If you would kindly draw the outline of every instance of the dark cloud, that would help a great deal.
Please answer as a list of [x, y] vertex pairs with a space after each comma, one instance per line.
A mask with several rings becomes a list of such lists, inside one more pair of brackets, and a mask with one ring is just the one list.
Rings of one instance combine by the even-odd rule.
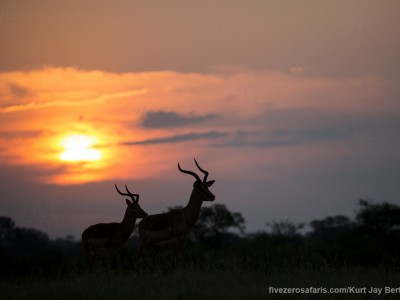
[[227, 146], [242, 147], [250, 146], [255, 147], [281, 147], [292, 146], [300, 144], [307, 143], [330, 140], [338, 140], [350, 136], [354, 130], [337, 128], [306, 128], [304, 129], [293, 130], [283, 129], [279, 129], [272, 131], [250, 131], [240, 130], [235, 132], [232, 140], [226, 144]]
[[217, 118], [218, 116], [214, 114], [201, 115], [181, 114], [175, 112], [163, 111], [148, 111], [142, 118], [141, 126], [148, 128], [153, 128], [174, 127], [185, 126], [191, 124], [203, 122]]
[[18, 99], [21, 98], [22, 98], [30, 94], [30, 91], [26, 89], [25, 88], [15, 84], [10, 84], [9, 87], [10, 92], [12, 93], [14, 97]]
[[40, 131], [0, 131], [0, 138], [6, 139], [25, 138], [31, 138], [40, 136], [43, 133]]
[[325, 140], [332, 140], [344, 137], [348, 135], [352, 131], [344, 129], [337, 128], [305, 128], [307, 129], [295, 130], [288, 130], [280, 129], [276, 130], [272, 133], [273, 137], [280, 139], [285, 139], [290, 142], [291, 141], [295, 143], [300, 142], [314, 141]]
[[208, 131], [210, 132], [198, 133], [192, 133], [177, 135], [170, 136], [150, 139], [138, 141], [132, 141], [120, 143], [123, 145], [129, 146], [144, 145], [158, 144], [171, 143], [175, 143], [191, 141], [195, 140], [208, 139], [214, 139], [226, 136], [228, 134], [224, 132], [212, 131]]

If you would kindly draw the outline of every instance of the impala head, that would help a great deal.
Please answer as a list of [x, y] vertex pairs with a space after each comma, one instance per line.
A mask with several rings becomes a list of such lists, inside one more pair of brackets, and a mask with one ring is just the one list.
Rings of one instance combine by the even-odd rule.
[[115, 184], [116, 191], [121, 195], [130, 197], [133, 200], [126, 199], [127, 206], [127, 211], [133, 216], [137, 218], [143, 218], [148, 216], [148, 215], [139, 205], [139, 196], [138, 194], [134, 194], [129, 191], [126, 185], [125, 184], [126, 192], [127, 193], [122, 193]]
[[210, 186], [214, 184], [215, 180], [207, 181], [207, 178], [209, 173], [200, 167], [195, 158], [194, 160], [198, 168], [204, 175], [203, 180], [201, 180], [199, 176], [194, 172], [182, 169], [179, 163], [178, 164], [178, 169], [183, 173], [185, 173], [193, 176], [197, 179], [196, 180], [193, 185], [193, 190], [194, 192], [199, 194], [203, 201], [213, 201], [215, 200], [215, 196], [209, 189]]

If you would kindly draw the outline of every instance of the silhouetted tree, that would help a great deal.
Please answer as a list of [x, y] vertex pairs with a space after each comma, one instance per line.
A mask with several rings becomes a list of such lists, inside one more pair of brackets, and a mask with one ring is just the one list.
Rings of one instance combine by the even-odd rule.
[[43, 246], [47, 246], [50, 241], [47, 234], [35, 229], [27, 228], [23, 228], [15, 227], [14, 221], [8, 217], [0, 217], [0, 244], [2, 247], [6, 247], [16, 254], [21, 253], [19, 254], [31, 253], [40, 250]]
[[[213, 244], [218, 244], [224, 239], [231, 239], [238, 235], [228, 231], [233, 230], [237, 230], [241, 234], [243, 234], [245, 229], [245, 220], [241, 213], [237, 212], [232, 212], [227, 209], [226, 205], [222, 204], [215, 204], [207, 207], [202, 207], [199, 217], [192, 230], [191, 237], [197, 240], [207, 241]], [[169, 207], [169, 210], [180, 208], [183, 208], [180, 206]]]
[[304, 223], [302, 223], [296, 224], [290, 221], [286, 220], [279, 220], [281, 221], [277, 221], [267, 222], [266, 226], [270, 227], [270, 234], [274, 236], [284, 237], [291, 238], [295, 237], [300, 236], [299, 230], [303, 228], [304, 227]]
[[371, 201], [363, 199], [360, 199], [358, 203], [360, 210], [356, 214], [356, 219], [360, 226], [370, 229], [378, 231], [384, 233], [388, 233], [389, 231], [398, 230], [400, 227], [400, 207], [397, 205], [385, 202], [381, 203], [371, 203]]
[[220, 238], [222, 235], [227, 234], [230, 229], [235, 229], [239, 231], [239, 233], [243, 233], [245, 228], [245, 220], [241, 214], [237, 212], [230, 212], [224, 204], [215, 204], [208, 207], [203, 207], [198, 220], [193, 228], [193, 233], [196, 239], [203, 239], [211, 237], [216, 237]]
[[310, 222], [310, 226], [312, 227], [312, 231], [308, 235], [310, 238], [322, 240], [333, 239], [340, 237], [347, 233], [351, 230], [354, 229], [356, 224], [350, 220], [347, 216], [338, 215], [336, 216], [329, 216], [321, 220], [315, 220]]
[[11, 218], [7, 217], [0, 217], [0, 247], [6, 247], [9, 243], [14, 237], [15, 224], [13, 220]]

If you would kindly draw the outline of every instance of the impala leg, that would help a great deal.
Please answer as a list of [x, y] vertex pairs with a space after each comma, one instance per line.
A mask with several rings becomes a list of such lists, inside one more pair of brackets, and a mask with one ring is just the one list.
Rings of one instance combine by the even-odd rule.
[[90, 250], [87, 249], [87, 247], [84, 247], [85, 259], [85, 268], [88, 273], [90, 271], [89, 268], [90, 251]]
[[90, 270], [90, 254], [91, 250], [89, 245], [83, 239], [82, 243], [84, 252], [85, 260], [85, 266], [86, 272], [89, 272]]
[[144, 246], [143, 242], [140, 243], [138, 258], [137, 256], [137, 261], [139, 261], [141, 257], [143, 252]]
[[89, 262], [89, 266], [90, 270], [92, 270], [97, 256], [97, 254], [96, 250], [92, 249], [91, 252], [91, 254]]
[[149, 243], [150, 250], [150, 254], [153, 259], [159, 252], [161, 248], [161, 246], [151, 243]]
[[90, 263], [91, 255], [89, 251], [87, 253], [86, 251], [85, 259], [86, 257], [85, 261], [86, 260], [85, 262], [86, 272], [90, 273], [89, 272], [91, 271], [91, 267]]
[[112, 258], [113, 250], [112, 248], [108, 248], [107, 251], [107, 258], [108, 270], [110, 271], [112, 268]]
[[95, 250], [91, 249], [90, 248], [87, 252], [86, 259], [86, 267], [88, 272], [92, 271], [94, 263], [96, 258], [96, 254]]
[[141, 239], [140, 243], [139, 254], [137, 260], [138, 262], [142, 256], [144, 250], [150, 239], [150, 237], [146, 237], [146, 238]]
[[90, 267], [90, 254], [86, 254], [85, 265], [86, 272], [90, 272], [91, 268]]
[[143, 241], [141, 241], [140, 244], [139, 253], [137, 259], [137, 261], [138, 263], [141, 257], [145, 246]]
[[178, 261], [182, 261], [183, 257], [183, 243], [184, 239], [182, 237], [178, 237], [174, 239], [175, 256]]
[[120, 248], [121, 249], [116, 249], [116, 269], [121, 269], [121, 265], [122, 253], [122, 249]]
[[181, 242], [179, 238], [174, 238], [172, 241], [173, 252], [173, 256], [171, 260], [171, 265], [173, 269], [176, 269], [180, 267], [182, 259], [181, 258]]
[[95, 252], [93, 248], [92, 250], [92, 247], [88, 245], [85, 245], [84, 248], [86, 260], [85, 266], [86, 264], [86, 271], [89, 272], [92, 270], [93, 265], [95, 257]]

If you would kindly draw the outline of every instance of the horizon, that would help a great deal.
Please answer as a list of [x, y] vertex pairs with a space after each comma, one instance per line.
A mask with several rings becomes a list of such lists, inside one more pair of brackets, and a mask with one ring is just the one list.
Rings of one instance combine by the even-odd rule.
[[76, 237], [90, 224], [122, 221], [126, 201], [115, 192], [114, 184], [124, 185], [141, 196], [141, 207], [150, 214], [165, 212], [168, 207], [187, 204], [194, 179], [177, 171], [178, 162], [184, 169], [196, 171], [194, 157], [216, 182], [210, 190], [216, 195], [215, 203], [225, 204], [231, 212], [240, 212], [246, 220], [246, 232], [266, 229], [266, 221], [288, 220], [298, 223], [334, 215], [353, 216], [356, 203], [361, 198], [400, 204], [400, 193], [397, 180], [400, 175], [400, 91], [398, 22], [396, 13], [400, 4], [392, 1], [365, 1], [317, 3], [306, 2], [294, 3], [267, 1], [208, 1], [197, 3], [177, 0], [167, 3], [101, 0], [96, 3], [40, 0], [34, 4], [24, 1], [0, 1], [0, 56], [0, 176], [1, 180], [0, 215], [10, 216], [19, 227], [38, 228], [53, 238], [70, 234]]

